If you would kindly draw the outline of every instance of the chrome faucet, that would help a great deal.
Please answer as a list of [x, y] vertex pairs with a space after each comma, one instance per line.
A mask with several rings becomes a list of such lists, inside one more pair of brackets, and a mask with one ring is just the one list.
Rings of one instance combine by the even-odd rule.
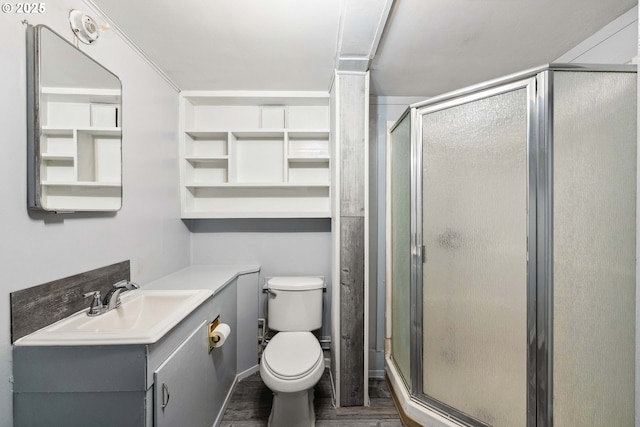
[[91, 304], [87, 313], [88, 316], [95, 316], [100, 315], [121, 306], [120, 294], [125, 291], [130, 290], [139, 289], [139, 285], [128, 280], [123, 280], [114, 284], [105, 296], [102, 302], [100, 298], [100, 291], [95, 291], [84, 294], [84, 298], [93, 297]]
[[101, 301], [100, 291], [93, 291], [84, 294], [84, 298], [92, 297], [92, 300], [89, 309], [87, 313], [88, 316], [96, 316], [104, 313], [108, 310], [104, 307]]

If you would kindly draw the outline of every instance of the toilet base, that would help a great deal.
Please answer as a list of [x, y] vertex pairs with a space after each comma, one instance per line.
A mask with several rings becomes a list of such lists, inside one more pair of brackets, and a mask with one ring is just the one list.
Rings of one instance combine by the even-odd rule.
[[271, 413], [268, 422], [268, 427], [315, 427], [315, 414], [313, 402], [314, 398], [314, 388], [298, 392], [288, 393], [279, 392], [274, 394]]

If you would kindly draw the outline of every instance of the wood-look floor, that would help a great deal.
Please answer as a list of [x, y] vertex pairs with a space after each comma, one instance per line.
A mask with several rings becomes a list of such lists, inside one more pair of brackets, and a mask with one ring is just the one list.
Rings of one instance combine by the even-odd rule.
[[[316, 416], [316, 427], [401, 427], [402, 425], [385, 380], [370, 379], [370, 407], [354, 407], [334, 408], [332, 401], [332, 393], [329, 373], [326, 369], [323, 377], [316, 386], [314, 403]], [[238, 382], [228, 406], [224, 414], [220, 427], [265, 427], [270, 413], [272, 398], [272, 393], [263, 383], [258, 372]]]

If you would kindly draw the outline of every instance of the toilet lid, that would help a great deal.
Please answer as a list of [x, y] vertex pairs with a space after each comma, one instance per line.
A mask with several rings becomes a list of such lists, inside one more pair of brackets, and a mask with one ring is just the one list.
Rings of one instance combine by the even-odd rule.
[[279, 332], [270, 341], [264, 351], [263, 356], [263, 362], [276, 377], [292, 380], [303, 377], [315, 368], [322, 360], [323, 355], [322, 350], [316, 337], [311, 332]]

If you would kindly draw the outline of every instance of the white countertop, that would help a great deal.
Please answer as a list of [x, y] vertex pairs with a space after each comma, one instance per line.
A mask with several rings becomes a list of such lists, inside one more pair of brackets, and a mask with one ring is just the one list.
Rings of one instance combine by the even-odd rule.
[[245, 274], [260, 272], [260, 265], [193, 265], [145, 284], [141, 284], [142, 289], [170, 290], [171, 289], [179, 290], [184, 289], [209, 289], [213, 291], [214, 295], [240, 275]]

